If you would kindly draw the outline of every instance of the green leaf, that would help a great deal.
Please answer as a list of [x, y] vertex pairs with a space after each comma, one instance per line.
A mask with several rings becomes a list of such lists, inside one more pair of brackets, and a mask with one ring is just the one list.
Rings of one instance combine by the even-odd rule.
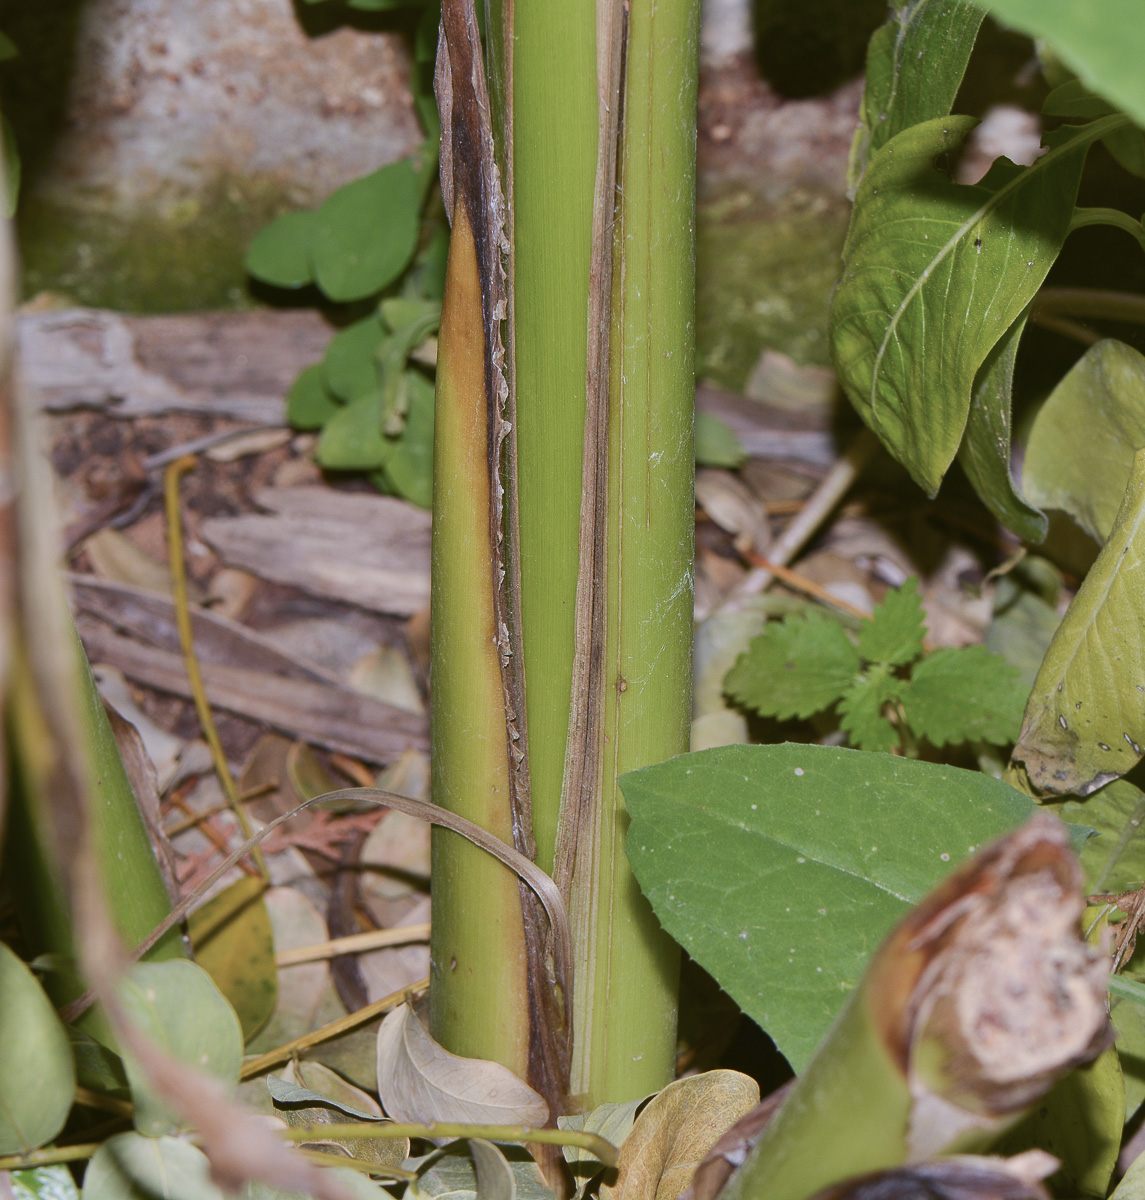
[[[586, 1113], [557, 1116], [557, 1127], [562, 1130], [596, 1133], [617, 1147], [621, 1145], [633, 1127], [638, 1110], [649, 1097], [642, 1097], [625, 1102], [607, 1102]], [[603, 1170], [604, 1166], [591, 1151], [580, 1147], [562, 1146], [563, 1157], [569, 1165], [576, 1187], [576, 1200], [584, 1196], [592, 1179]]]
[[383, 398], [376, 388], [345, 406], [330, 419], [322, 430], [315, 451], [315, 459], [323, 467], [341, 470], [374, 470], [385, 465], [394, 451], [396, 443], [382, 435]]
[[786, 719], [794, 717], [805, 718], [830, 706], [841, 697], [859, 673], [861, 665], [858, 652], [838, 622], [817, 612], [810, 612], [804, 616], [792, 616], [768, 625], [760, 636], [754, 639], [726, 677], [725, 689], [735, 701], [764, 715]]
[[977, 0], [980, 5], [1004, 23], [1035, 38], [1042, 38], [1093, 91], [1107, 98], [1141, 124], [1145, 124], [1145, 80], [1140, 65], [1145, 59], [1145, 29], [1138, 0], [1104, 0], [1099, 4], [1074, 0]]
[[24, 1154], [52, 1140], [62, 1128], [75, 1098], [75, 1072], [67, 1035], [53, 1007], [33, 974], [12, 950], [0, 942], [0, 1154]]
[[1013, 373], [1019, 343], [1026, 324], [1027, 313], [1023, 313], [989, 353], [974, 383], [964, 440], [959, 455], [961, 466], [980, 497], [994, 515], [1023, 540], [1036, 543], [1043, 541], [1048, 530], [1048, 517], [1023, 497], [1011, 474], [1011, 404]]
[[125, 1099], [130, 1099], [130, 1091], [122, 1060], [119, 1056], [83, 1031], [69, 1025], [66, 1030], [75, 1064], [77, 1085], [99, 1092]]
[[858, 636], [858, 650], [865, 661], [893, 665], [904, 665], [913, 661], [921, 654], [926, 630], [922, 605], [918, 593], [918, 578], [911, 577], [899, 588], [888, 591], [882, 602], [875, 607], [870, 621], [864, 623]]
[[1056, 633], [1033, 685], [1013, 759], [1024, 763], [1032, 786], [1045, 793], [1086, 795], [1128, 771], [1140, 758], [1145, 736], [1145, 609], [1141, 602], [1140, 575], [1145, 557], [1145, 451], [1139, 451], [1134, 459], [1132, 475], [1110, 537], [1086, 577]]
[[742, 466], [748, 456], [736, 432], [725, 422], [709, 414], [700, 412], [695, 417], [695, 453], [697, 466], [720, 467], [734, 469]]
[[287, 420], [292, 427], [302, 430], [320, 429], [340, 408], [339, 402], [328, 389], [324, 381], [325, 371], [322, 363], [317, 363], [304, 368], [295, 379], [287, 395]]
[[282, 288], [297, 289], [313, 282], [309, 253], [310, 242], [315, 229], [315, 212], [304, 211], [284, 214], [259, 231], [253, 240], [244, 261], [246, 272], [263, 282]]
[[1068, 799], [1053, 806], [1066, 822], [1087, 825], [1098, 832], [1086, 842], [1078, 856], [1085, 872], [1087, 893], [1122, 893], [1145, 886], [1145, 831], [1141, 828], [1145, 817], [1145, 794], [1127, 780], [1119, 778], [1082, 800]]
[[1026, 687], [1031, 688], [1060, 621], [1056, 608], [1035, 592], [1021, 586], [1009, 577], [1004, 577], [998, 581], [995, 597], [995, 614], [987, 631], [985, 642], [987, 649], [1002, 656], [1017, 669]]
[[151, 1138], [135, 1133], [123, 1133], [108, 1139], [99, 1149], [86, 1168], [82, 1195], [84, 1200], [224, 1200], [223, 1194], [211, 1181], [208, 1161], [203, 1153], [185, 1141], [167, 1136]]
[[385, 464], [384, 472], [396, 493], [426, 509], [432, 507], [432, 472], [433, 448], [434, 388], [419, 372], [409, 370], [406, 374], [409, 399], [409, 407], [402, 434]]
[[910, 682], [903, 685], [899, 698], [908, 724], [914, 733], [938, 746], [977, 740], [999, 745], [1011, 743], [1018, 735], [1028, 691], [1017, 670], [1002, 657], [977, 644], [962, 648], [941, 648], [928, 656], [914, 668]]
[[952, 185], [933, 165], [937, 156], [955, 152], [976, 122], [970, 117], [941, 117], [903, 131], [885, 145], [872, 160], [859, 187], [844, 249], [844, 270], [831, 304], [830, 340], [841, 383], [867, 423], [928, 493], [935, 493], [962, 440], [975, 379], [988, 354], [1030, 302], [1055, 259], [1068, 232], [1086, 150], [1093, 141], [1118, 128], [1123, 118], [1109, 117], [1083, 127], [1065, 127], [1044, 139], [1053, 147], [1028, 168], [999, 159], [982, 182], [973, 186]]
[[1096, 1059], [1062, 1077], [1038, 1103], [1032, 1113], [1001, 1140], [995, 1152], [1008, 1157], [1036, 1148], [1054, 1155], [1062, 1164], [1052, 1177], [1054, 1195], [1105, 1197], [1117, 1162], [1125, 1118], [1125, 1091], [1116, 1048], [1110, 1047]]
[[451, 1143], [421, 1160], [416, 1179], [407, 1186], [407, 1200], [431, 1200], [438, 1197], [454, 1200], [532, 1200], [553, 1200], [554, 1194], [545, 1184], [539, 1168], [530, 1155], [521, 1146], [498, 1146], [480, 1139], [467, 1139]]
[[347, 403], [380, 386], [376, 354], [385, 337], [378, 315], [375, 313], [348, 326], [333, 337], [327, 347], [322, 366], [325, 385], [334, 396]]
[[[1042, 111], [1047, 115], [1088, 119], [1109, 115], [1117, 111], [1115, 107], [1088, 89], [1080, 79], [1071, 79], [1057, 87], [1047, 98]], [[1118, 162], [1127, 170], [1139, 176], [1145, 176], [1145, 131], [1137, 125], [1107, 136], [1102, 142]]]
[[1117, 1035], [1115, 1046], [1120, 1060], [1125, 1090], [1125, 1104], [1127, 1120], [1131, 1120], [1145, 1101], [1145, 1008], [1129, 999], [1111, 992], [1109, 999], [1110, 1018]]
[[244, 1043], [260, 1030], [273, 1014], [277, 1000], [278, 978], [272, 928], [263, 896], [266, 886], [261, 877], [243, 876], [194, 912], [188, 919], [188, 931], [195, 953], [196, 962], [208, 973], [239, 1018]]
[[316, 214], [310, 244], [310, 260], [317, 286], [333, 301], [346, 302], [368, 297], [392, 283], [410, 262], [417, 247], [421, 199], [415, 171], [410, 161], [401, 159], [339, 189], [330, 196]]
[[415, 345], [437, 329], [440, 324], [441, 304], [438, 300], [403, 296], [384, 299], [379, 306], [383, 324], [392, 333], [410, 329], [417, 329]]
[[7, 34], [0, 32], [0, 62], [7, 61], [17, 56], [19, 52], [17, 46]]
[[1145, 446], [1145, 356], [1124, 343], [1109, 338], [1091, 346], [1054, 389], [1036, 416], [1029, 436], [1023, 468], [1023, 483], [1033, 503], [1067, 512], [1100, 544], [1108, 538], [1125, 494], [1136, 452]]
[[860, 749], [868, 751], [889, 751], [899, 745], [900, 738], [896, 729], [883, 715], [884, 704], [898, 696], [902, 683], [891, 675], [888, 666], [878, 664], [866, 676], [858, 679], [839, 703], [840, 726], [847, 733], [850, 743]]
[[967, 0], [916, 0], [893, 9], [886, 23], [875, 32], [868, 46], [865, 86], [860, 124], [852, 152], [848, 183], [852, 191], [871, 157], [890, 139], [911, 126], [950, 113], [984, 14]]
[[959, 862], [984, 843], [1015, 827], [1035, 810], [1030, 798], [983, 774], [915, 760], [812, 745], [732, 746], [690, 754], [621, 777], [621, 784], [631, 821], [626, 848], [635, 873], [661, 924], [771, 1036], [797, 1072], [803, 1068], [886, 932]]
[[[205, 970], [187, 961], [136, 964], [120, 984], [120, 998], [131, 1021], [155, 1044], [176, 1060], [192, 1065], [233, 1088], [237, 1082], [242, 1060], [243, 1043], [238, 1018]], [[152, 1138], [178, 1129], [178, 1119], [167, 1105], [150, 1091], [146, 1074], [129, 1053], [123, 1055], [135, 1107], [134, 1119], [136, 1130]]]
[[1110, 1200], [1145, 1200], [1145, 1155], [1139, 1155], [1130, 1165], [1125, 1175], [1112, 1194]]
[[13, 1200], [80, 1200], [80, 1193], [68, 1168], [62, 1164], [25, 1170], [11, 1171], [10, 1180]]

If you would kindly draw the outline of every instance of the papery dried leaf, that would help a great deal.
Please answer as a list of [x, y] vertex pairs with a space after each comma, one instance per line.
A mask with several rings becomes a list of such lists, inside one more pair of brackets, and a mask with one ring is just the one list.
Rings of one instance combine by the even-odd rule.
[[672, 1082], [653, 1098], [640, 1115], [621, 1146], [616, 1183], [601, 1188], [601, 1200], [676, 1200], [688, 1185], [697, 1168], [718, 1138], [758, 1103], [758, 1085], [746, 1075], [731, 1070], [716, 1070]]
[[378, 1091], [384, 1109], [391, 1118], [400, 1122], [447, 1122], [543, 1126], [548, 1119], [548, 1107], [543, 1098], [504, 1066], [484, 1060], [464, 1058], [450, 1053], [433, 1040], [408, 1005], [401, 1005], [386, 1016], [378, 1033]]
[[1037, 1150], [1009, 1160], [989, 1157], [965, 1156], [932, 1163], [913, 1164], [848, 1180], [817, 1193], [811, 1200], [1048, 1200], [1048, 1193], [1039, 1181], [1053, 1171], [1058, 1163], [1050, 1156]]

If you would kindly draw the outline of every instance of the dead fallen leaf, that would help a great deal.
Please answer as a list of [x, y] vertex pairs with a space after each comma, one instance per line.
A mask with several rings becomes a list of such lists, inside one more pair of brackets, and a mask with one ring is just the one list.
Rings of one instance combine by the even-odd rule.
[[543, 1098], [504, 1066], [484, 1060], [463, 1058], [447, 1051], [432, 1039], [412, 1010], [404, 1003], [385, 1017], [378, 1034], [378, 1088], [383, 1107], [390, 1118], [400, 1122], [449, 1122], [543, 1126], [548, 1118], [548, 1107]]
[[616, 1183], [601, 1188], [601, 1200], [676, 1200], [687, 1188], [699, 1164], [720, 1137], [759, 1102], [758, 1085], [750, 1077], [731, 1070], [716, 1070], [675, 1081], [654, 1097], [640, 1115], [621, 1146]]

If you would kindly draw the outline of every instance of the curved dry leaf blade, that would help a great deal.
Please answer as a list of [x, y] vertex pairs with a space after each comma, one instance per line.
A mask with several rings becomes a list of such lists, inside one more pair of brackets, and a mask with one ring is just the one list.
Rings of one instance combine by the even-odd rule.
[[[136, 964], [119, 985], [120, 1002], [133, 1025], [172, 1059], [194, 1066], [232, 1090], [237, 1083], [242, 1060], [242, 1034], [236, 1015], [206, 972], [191, 962], [175, 961]], [[134, 1122], [138, 1131], [154, 1138], [182, 1127], [173, 1109], [155, 1093], [149, 1075], [132, 1054], [124, 1051], [124, 1060], [135, 1106]]]
[[959, 454], [961, 465], [978, 494], [993, 514], [1023, 540], [1036, 543], [1043, 541], [1048, 530], [1048, 517], [1023, 496], [1011, 473], [1011, 412], [1013, 375], [1018, 346], [1027, 321], [1025, 312], [1010, 327], [988, 355], [974, 382], [964, 441]]
[[1050, 645], [1027, 704], [1022, 729], [1012, 757], [1025, 765], [1031, 784], [1042, 793], [1087, 795], [1128, 771], [1139, 761], [1145, 739], [1145, 615], [1140, 578], [1145, 560], [1145, 451], [1139, 451], [1134, 459], [1133, 472], [1112, 533], [1074, 599]]
[[1134, 456], [1145, 444], [1145, 357], [1126, 344], [1108, 338], [1091, 346], [1055, 388], [1038, 413], [1031, 429], [1023, 466], [1023, 483], [1031, 501], [1045, 508], [1061, 509], [1069, 514], [1100, 544], [1110, 536], [1131, 475]]
[[265, 885], [259, 877], [244, 876], [190, 915], [187, 924], [197, 963], [207, 972], [238, 1015], [244, 1040], [249, 1040], [267, 1023], [276, 1008], [278, 981], [273, 932], [264, 897]]
[[504, 1066], [483, 1060], [464, 1058], [450, 1053], [433, 1040], [408, 1005], [401, 1005], [386, 1016], [378, 1032], [378, 1091], [384, 1109], [391, 1118], [400, 1122], [449, 1122], [483, 1124], [543, 1126], [548, 1119], [548, 1106], [541, 1096]]
[[[557, 1116], [557, 1129], [597, 1133], [616, 1146], [620, 1146], [633, 1127], [638, 1109], [650, 1098], [645, 1097], [627, 1102], [604, 1103], [587, 1113]], [[605, 1167], [592, 1152], [582, 1147], [565, 1145], [562, 1149], [564, 1158], [569, 1165], [577, 1185], [576, 1197], [583, 1196], [591, 1181]]]
[[0, 1154], [25, 1153], [41, 1146], [59, 1134], [71, 1109], [75, 1090], [75, 1071], [67, 1035], [55, 1011], [36, 978], [12, 950], [0, 942]]
[[[289, 1124], [298, 1126], [320, 1120], [326, 1123], [341, 1123], [337, 1114], [342, 1114], [357, 1120], [371, 1122], [383, 1121], [383, 1117], [378, 1114], [353, 1106], [276, 1076], [267, 1075], [266, 1086], [275, 1103], [275, 1108], [280, 1111]], [[321, 1110], [320, 1115], [309, 1117], [312, 1110]], [[305, 1119], [298, 1119], [305, 1114]]]
[[651, 1100], [620, 1147], [617, 1183], [601, 1187], [601, 1200], [676, 1200], [691, 1182], [697, 1168], [718, 1139], [759, 1103], [759, 1087], [750, 1077], [731, 1070], [716, 1070], [672, 1082]]
[[1030, 302], [1056, 257], [1068, 231], [1082, 167], [1088, 145], [1120, 120], [1112, 117], [1050, 135], [1054, 147], [1027, 169], [1000, 159], [979, 185], [955, 186], [934, 168], [935, 157], [957, 151], [975, 122], [967, 117], [939, 117], [902, 131], [874, 156], [860, 184], [844, 251], [844, 272], [831, 301], [830, 339], [841, 383], [866, 422], [927, 492], [935, 493], [962, 440], [975, 379], [987, 356]]

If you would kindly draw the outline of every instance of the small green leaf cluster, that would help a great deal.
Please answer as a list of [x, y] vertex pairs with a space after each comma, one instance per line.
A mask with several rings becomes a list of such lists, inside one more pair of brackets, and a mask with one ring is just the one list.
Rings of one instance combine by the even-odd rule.
[[735, 701], [767, 717], [804, 719], [836, 706], [840, 725], [852, 745], [864, 750], [913, 752], [921, 739], [937, 747], [972, 742], [1006, 744], [1016, 739], [1028, 690], [1017, 669], [983, 646], [943, 648], [924, 655], [924, 617], [915, 577], [899, 588], [888, 593], [853, 641], [839, 622], [820, 612], [789, 616], [768, 626], [739, 659], [725, 679], [725, 690]]

